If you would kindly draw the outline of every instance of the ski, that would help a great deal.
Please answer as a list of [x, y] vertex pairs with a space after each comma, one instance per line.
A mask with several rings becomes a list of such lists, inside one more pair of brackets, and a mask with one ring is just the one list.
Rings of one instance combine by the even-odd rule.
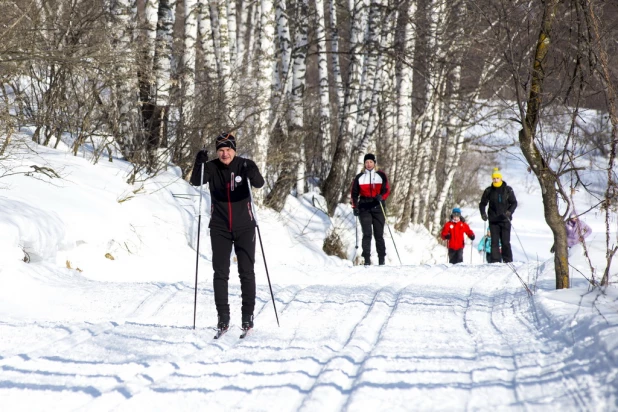
[[252, 329], [253, 328], [248, 328], [250, 329], [242, 329], [242, 332], [239, 338], [242, 339], [244, 339], [249, 333]]
[[217, 331], [214, 337], [214, 339], [218, 339], [222, 336], [229, 331], [229, 328], [225, 329], [217, 329]]

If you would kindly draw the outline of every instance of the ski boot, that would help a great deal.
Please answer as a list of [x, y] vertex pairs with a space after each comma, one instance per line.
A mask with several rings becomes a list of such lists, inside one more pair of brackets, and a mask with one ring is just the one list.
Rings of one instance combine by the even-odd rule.
[[217, 332], [214, 338], [217, 339], [227, 332], [229, 329], [229, 313], [228, 315], [218, 316], [217, 331]]
[[249, 315], [243, 314], [242, 317], [242, 321], [241, 325], [242, 333], [240, 336], [241, 339], [245, 337], [249, 331], [253, 328], [254, 325], [253, 320], [253, 315]]

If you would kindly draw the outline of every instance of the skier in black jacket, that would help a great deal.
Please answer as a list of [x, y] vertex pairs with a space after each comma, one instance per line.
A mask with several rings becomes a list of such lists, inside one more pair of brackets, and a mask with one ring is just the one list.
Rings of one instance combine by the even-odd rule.
[[[479, 206], [481, 217], [484, 221], [489, 221], [489, 228], [491, 236], [491, 263], [512, 262], [513, 258], [510, 240], [511, 222], [512, 216], [517, 206], [517, 201], [513, 189], [502, 181], [502, 176], [498, 168], [495, 168], [492, 174], [492, 185], [486, 188], [482, 196]], [[487, 205], [489, 205], [487, 214], [485, 210]]]
[[[256, 288], [254, 268], [255, 258], [255, 220], [253, 216], [248, 181], [254, 188], [261, 188], [264, 184], [264, 179], [260, 173], [256, 164], [251, 160], [236, 156], [236, 139], [231, 133], [224, 133], [216, 138], [217, 158], [209, 161], [205, 150], [200, 151], [197, 155], [190, 181], [192, 185], [197, 186], [208, 183], [211, 196], [211, 217], [209, 226], [212, 248], [213, 282], [215, 303], [218, 314], [218, 329], [224, 331], [229, 328], [230, 312], [228, 301], [228, 284], [230, 268], [230, 256], [233, 245], [238, 261], [238, 270], [241, 284], [242, 306], [242, 329], [249, 329], [253, 327], [253, 315], [255, 303]], [[204, 164], [204, 180], [200, 181], [202, 164]]]

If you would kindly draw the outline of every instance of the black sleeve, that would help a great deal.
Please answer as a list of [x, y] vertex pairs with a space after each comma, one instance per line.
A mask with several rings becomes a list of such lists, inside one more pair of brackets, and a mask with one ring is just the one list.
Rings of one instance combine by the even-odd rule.
[[265, 181], [258, 168], [255, 162], [249, 159], [244, 159], [243, 166], [245, 177], [250, 179], [251, 186], [256, 188], [260, 188], [264, 186]]
[[[194, 186], [199, 186], [208, 182], [209, 180], [209, 173], [208, 166], [209, 162], [203, 163], [199, 162], [197, 158], [196, 159], [192, 172], [190, 180], [190, 184]], [[204, 166], [204, 173], [203, 180], [201, 183], [200, 180], [201, 175], [202, 163]]]
[[352, 207], [355, 208], [357, 207], [360, 190], [358, 179], [358, 176], [356, 176], [353, 181], [352, 183], [351, 192], [351, 197]]
[[486, 214], [486, 207], [488, 203], [489, 199], [489, 189], [485, 189], [485, 191], [483, 193], [481, 200], [479, 204], [479, 210], [481, 214], [481, 215]]
[[508, 189], [509, 193], [509, 201], [508, 212], [509, 210], [512, 215], [515, 210], [517, 206], [517, 201], [513, 190], [509, 185]]

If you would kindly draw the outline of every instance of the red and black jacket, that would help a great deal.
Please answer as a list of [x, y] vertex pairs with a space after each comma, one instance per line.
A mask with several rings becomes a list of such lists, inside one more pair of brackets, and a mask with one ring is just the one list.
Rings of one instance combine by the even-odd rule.
[[378, 206], [379, 202], [375, 198], [378, 194], [381, 195], [383, 200], [386, 200], [390, 194], [390, 186], [385, 172], [373, 170], [366, 170], [356, 176], [353, 182], [351, 190], [351, 199], [353, 208], [359, 208], [359, 210], [367, 210]]
[[[231, 232], [239, 231], [255, 227], [255, 220], [252, 213], [249, 189], [247, 185], [246, 171], [250, 168], [257, 172], [252, 176], [251, 185], [256, 188], [261, 188], [264, 184], [264, 179], [259, 172], [255, 163], [251, 160], [236, 156], [228, 166], [224, 165], [218, 158], [204, 163], [204, 176], [202, 184], [208, 183], [211, 196], [211, 216], [209, 228], [223, 230]], [[201, 165], [196, 163], [191, 176], [190, 183], [195, 186], [200, 186]]]

